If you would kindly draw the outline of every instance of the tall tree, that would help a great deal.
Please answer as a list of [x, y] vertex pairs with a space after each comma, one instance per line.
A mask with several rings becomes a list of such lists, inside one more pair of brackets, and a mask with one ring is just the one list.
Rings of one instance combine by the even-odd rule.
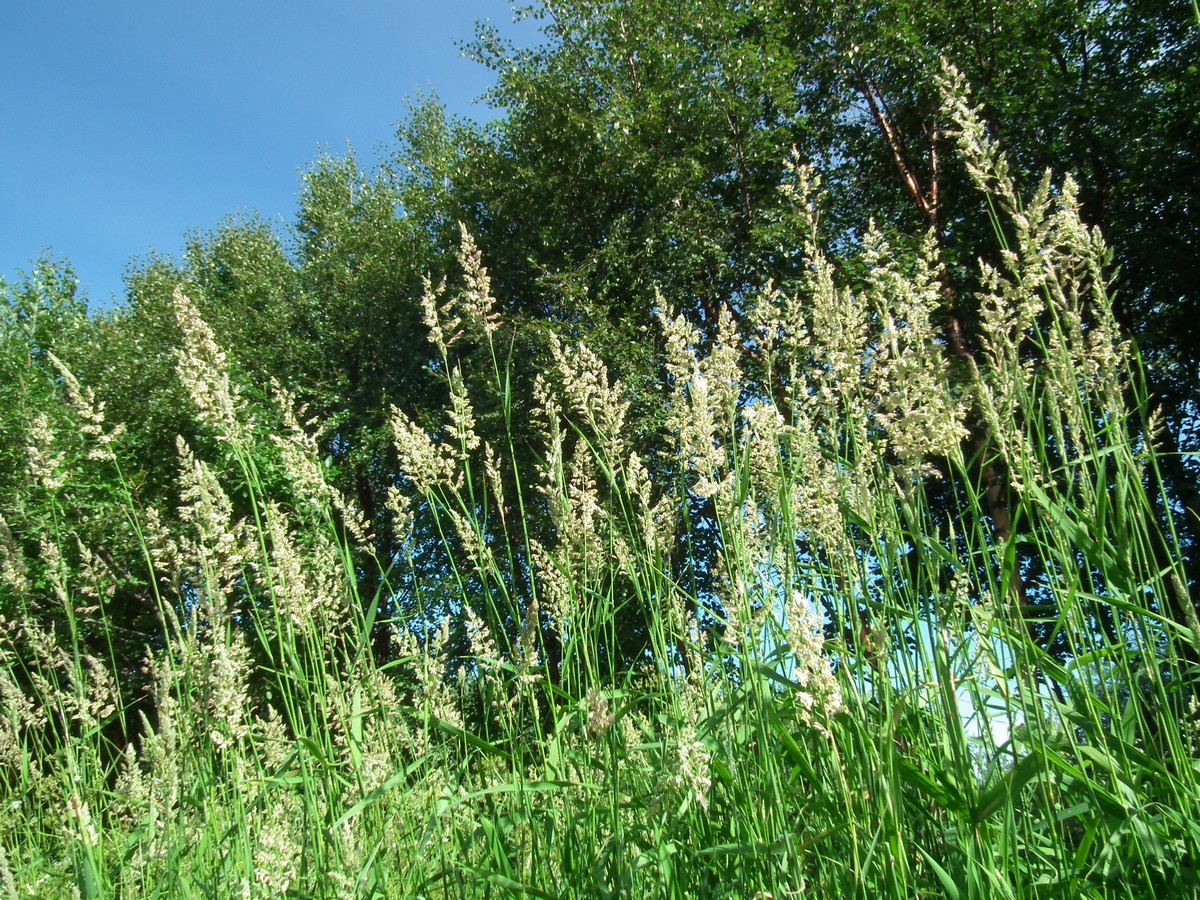
[[[1008, 153], [1015, 181], [1032, 189], [1047, 168], [1081, 180], [1085, 220], [1106, 230], [1130, 279], [1117, 287], [1120, 318], [1146, 349], [1178, 442], [1195, 416], [1194, 348], [1186, 328], [1164, 329], [1173, 312], [1195, 311], [1200, 297], [1184, 282], [1152, 278], [1143, 206], [1153, 196], [1183, 239], [1158, 242], [1176, 257], [1197, 234], [1186, 187], [1194, 177], [1194, 92], [1161, 109], [1156, 98], [1189, 92], [1196, 70], [1184, 63], [1197, 38], [1181, 5], [1040, 0], [964, 5], [937, 0], [862, 0], [794, 5], [777, 2], [544, 0], [527, 12], [542, 21], [545, 45], [516, 49], [492, 29], [481, 29], [471, 50], [499, 74], [493, 100], [508, 116], [489, 131], [459, 145], [459, 165], [443, 172], [450, 217], [467, 220], [496, 272], [497, 294], [529, 332], [548, 328], [598, 347], [632, 389], [640, 422], [653, 424], [661, 385], [652, 341], [658, 311], [677, 308], [710, 340], [723, 304], [741, 316], [749, 293], [772, 281], [788, 290], [800, 271], [798, 230], [785, 190], [790, 153], [816, 165], [830, 190], [826, 222], [852, 282], [854, 253], [871, 218], [896, 247], [916, 248], [932, 232], [941, 264], [943, 340], [965, 387], [982, 345], [976, 300], [980, 257], [997, 261], [1002, 240], [947, 133], [937, 79], [943, 58], [954, 64], [974, 87], [990, 135]], [[965, 452], [976, 459], [995, 537], [1016, 542], [1004, 462], [981, 417]], [[1173, 502], [1197, 506], [1195, 472], [1171, 456]], [[1154, 173], [1127, 165], [1140, 157], [1178, 174], [1185, 189], [1163, 188]], [[1013, 583], [1023, 605], [1026, 581], [1038, 589], [1039, 560], [1026, 559]], [[1181, 272], [1195, 262], [1177, 258]]]
[[[936, 235], [945, 267], [946, 343], [960, 356], [974, 352], [976, 259], [996, 257], [997, 240], [984, 206], [946, 137], [936, 80], [942, 58], [953, 63], [972, 85], [991, 132], [1009, 154], [1017, 182], [1033, 187], [1047, 168], [1080, 181], [1085, 219], [1106, 233], [1122, 273], [1115, 290], [1119, 317], [1144, 348], [1179, 450], [1195, 423], [1200, 299], [1194, 247], [1200, 231], [1193, 198], [1200, 174], [1193, 148], [1199, 126], [1196, 54], [1200, 33], [1186, 3], [1024, 0], [967, 5], [936, 0], [863, 0], [812, 3], [627, 0], [544, 0], [526, 12], [542, 22], [545, 45], [516, 49], [492, 29], [481, 29], [471, 50], [499, 74], [492, 98], [508, 115], [483, 138], [463, 147], [463, 164], [453, 171], [452, 212], [476, 229], [504, 301], [533, 318], [547, 319], [607, 350], [631, 381], [645, 365], [643, 334], [659, 305], [683, 309], [693, 323], [710, 332], [721, 302], [738, 311], [745, 293], [769, 281], [787, 284], [798, 264], [783, 185], [786, 157], [794, 150], [823, 173], [832, 199], [828, 213], [835, 241], [853, 247], [870, 217], [895, 240], [915, 246], [928, 229]], [[1173, 455], [1173, 488], [1181, 501], [1196, 509], [1196, 473]]]

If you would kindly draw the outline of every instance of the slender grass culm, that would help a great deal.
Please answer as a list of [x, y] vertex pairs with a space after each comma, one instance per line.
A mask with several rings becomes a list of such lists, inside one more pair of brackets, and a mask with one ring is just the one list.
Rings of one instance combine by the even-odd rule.
[[[1047, 178], [1023, 200], [952, 69], [942, 81], [963, 159], [994, 216], [999, 251], [979, 272], [981, 347], [967, 360], [949, 354], [938, 325], [943, 283], [934, 240], [907, 255], [868, 225], [856, 267], [837, 266], [822, 250], [818, 177], [796, 160], [790, 169], [805, 275], [792, 290], [765, 289], [742, 310], [724, 309], [710, 336], [660, 307], [661, 430], [650, 438], [634, 422], [624, 389], [590, 348], [548, 336], [543, 366], [523, 381], [479, 251], [463, 229], [457, 282], [426, 284], [422, 309], [448, 405], [439, 423], [390, 412], [398, 468], [388, 504], [404, 553], [380, 560], [369, 551], [372, 523], [331, 487], [310, 426], [278, 385], [270, 423], [251, 415], [214, 336], [183, 289], [176, 292], [179, 379], [195, 407], [196, 431], [178, 443], [180, 510], [144, 509], [120, 473], [121, 435], [63, 365], [61, 388], [79, 435], [45, 432], [30, 450], [30, 485], [61, 524], [70, 507], [69, 467], [120, 489], [140, 556], [118, 571], [54, 526], [32, 550], [0, 519], [5, 620], [0, 631], [0, 892], [15, 897], [1112, 897], [1186, 896], [1200, 891], [1200, 709], [1194, 689], [1200, 632], [1156, 466], [1156, 420], [1135, 350], [1118, 332], [1108, 299], [1108, 257], [1099, 236], [1081, 224], [1073, 183]], [[144, 635], [144, 664], [133, 674], [118, 662], [104, 613], [102, 578], [148, 580], [159, 598], [159, 632]], [[401, 617], [384, 623], [364, 582], [404, 594]], [[36, 579], [62, 609], [65, 633], [32, 601]]]

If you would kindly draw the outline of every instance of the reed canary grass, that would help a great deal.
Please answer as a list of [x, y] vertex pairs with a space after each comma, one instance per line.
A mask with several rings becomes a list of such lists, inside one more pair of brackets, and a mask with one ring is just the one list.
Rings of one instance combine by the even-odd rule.
[[[806, 266], [796, 286], [766, 285], [738, 309], [720, 308], [710, 334], [658, 301], [662, 432], [649, 445], [634, 433], [628, 393], [593, 349], [562, 337], [545, 339], [545, 364], [528, 389], [529, 419], [514, 416], [512, 366], [490, 276], [468, 231], [461, 231], [458, 280], [426, 281], [420, 306], [447, 404], [439, 420], [391, 409], [396, 469], [386, 498], [401, 549], [379, 561], [365, 545], [378, 525], [330, 485], [311, 421], [277, 388], [270, 439], [229, 369], [229, 358], [184, 291], [175, 292], [179, 379], [194, 407], [197, 434], [179, 442], [178, 511], [140, 507], [135, 489], [124, 492], [142, 556], [114, 566], [63, 523], [77, 484], [120, 463], [125, 437], [90, 391], [59, 364], [63, 410], [31, 414], [26, 478], [55, 516], [33, 539], [23, 509], [0, 516], [0, 803], [0, 889], [13, 896], [413, 897], [538, 896], [1138, 897], [1194, 894], [1200, 869], [1197, 703], [1193, 670], [1200, 634], [1157, 478], [1154, 419], [1136, 356], [1111, 319], [1108, 256], [1097, 234], [1081, 225], [1075, 185], [1046, 178], [1024, 201], [956, 73], [945, 70], [946, 109], [971, 177], [992, 198], [1001, 250], [979, 275], [979, 355], [954, 362], [939, 332], [942, 274], [932, 237], [908, 254], [867, 223], [852, 267], [823, 252], [817, 175], [794, 159], [791, 186]], [[109, 600], [132, 582], [151, 585], [161, 601], [159, 632], [146, 635], [137, 711], [120, 687], [128, 672], [92, 649]], [[377, 621], [377, 598], [357, 595], [366, 563], [380, 567], [380, 592], [404, 590], [401, 618]], [[128, 712], [123, 745], [107, 736]]]

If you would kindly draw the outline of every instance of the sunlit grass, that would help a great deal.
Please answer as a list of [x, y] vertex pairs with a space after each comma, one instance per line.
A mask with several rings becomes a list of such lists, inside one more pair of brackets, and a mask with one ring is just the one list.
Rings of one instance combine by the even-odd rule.
[[[511, 364], [480, 257], [464, 234], [462, 292], [426, 295], [425, 313], [451, 403], [434, 434], [392, 411], [400, 468], [390, 510], [410, 552], [400, 560], [373, 559], [358, 513], [328, 487], [313, 441], [281, 391], [276, 440], [257, 437], [211, 333], [179, 293], [180, 373], [207, 433], [196, 449], [180, 442], [181, 530], [170, 535], [125, 492], [151, 578], [169, 572], [159, 635], [146, 635], [145, 697], [132, 696], [115, 659], [89, 654], [79, 634], [106, 628], [87, 573], [62, 562], [47, 567], [66, 631], [50, 631], [46, 611], [24, 607], [0, 638], [1, 890], [12, 896], [350, 897], [603, 896], [660, 897], [1147, 897], [1195, 893], [1200, 832], [1194, 671], [1200, 637], [1155, 469], [1154, 427], [1135, 354], [1111, 325], [1100, 242], [1080, 225], [1069, 186], [1043, 189], [1022, 208], [993, 170], [995, 156], [965, 148], [1014, 240], [1003, 271], [985, 273], [982, 306], [987, 336], [969, 372], [947, 359], [933, 323], [940, 289], [932, 244], [917, 261], [897, 259], [881, 236], [869, 233], [865, 283], [845, 286], [818, 249], [816, 213], [807, 213], [809, 276], [791, 295], [767, 292], [738, 317], [728, 309], [711, 336], [662, 310], [664, 432], [657, 453], [634, 442], [621, 387], [588, 349], [553, 343], [533, 393], [535, 421], [515, 421]], [[402, 620], [377, 622], [378, 598], [359, 596], [364, 568], [374, 566], [383, 586], [405, 584]], [[76, 385], [81, 431], [119, 461], [120, 442]], [[485, 355], [489, 397], [473, 396], [459, 365], [463, 346]], [[78, 558], [48, 532], [41, 560]], [[817, 187], [797, 169], [797, 203], [807, 205]], [[999, 529], [994, 473], [1001, 472], [1007, 527]], [[5, 550], [8, 591], [20, 583], [12, 550]], [[493, 411], [486, 429], [478, 424], [475, 402]], [[955, 108], [969, 139], [970, 110]]]

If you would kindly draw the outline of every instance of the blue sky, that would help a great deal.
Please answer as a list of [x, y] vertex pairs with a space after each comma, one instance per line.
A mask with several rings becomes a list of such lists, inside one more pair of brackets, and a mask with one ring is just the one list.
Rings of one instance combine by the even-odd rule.
[[93, 307], [105, 307], [123, 292], [122, 273], [132, 260], [154, 251], [177, 256], [187, 232], [212, 229], [228, 214], [255, 211], [276, 224], [293, 221], [301, 172], [322, 152], [344, 153], [348, 143], [366, 160], [378, 145], [388, 143], [410, 97], [434, 91], [452, 112], [483, 120], [495, 114], [475, 101], [494, 81], [490, 70], [463, 57], [455, 42], [471, 38], [476, 20], [489, 20], [505, 34], [528, 40], [535, 33], [530, 22], [515, 26], [507, 0], [239, 0], [35, 0], [4, 0], [0, 7], [0, 275], [11, 281], [45, 250], [71, 261]]

